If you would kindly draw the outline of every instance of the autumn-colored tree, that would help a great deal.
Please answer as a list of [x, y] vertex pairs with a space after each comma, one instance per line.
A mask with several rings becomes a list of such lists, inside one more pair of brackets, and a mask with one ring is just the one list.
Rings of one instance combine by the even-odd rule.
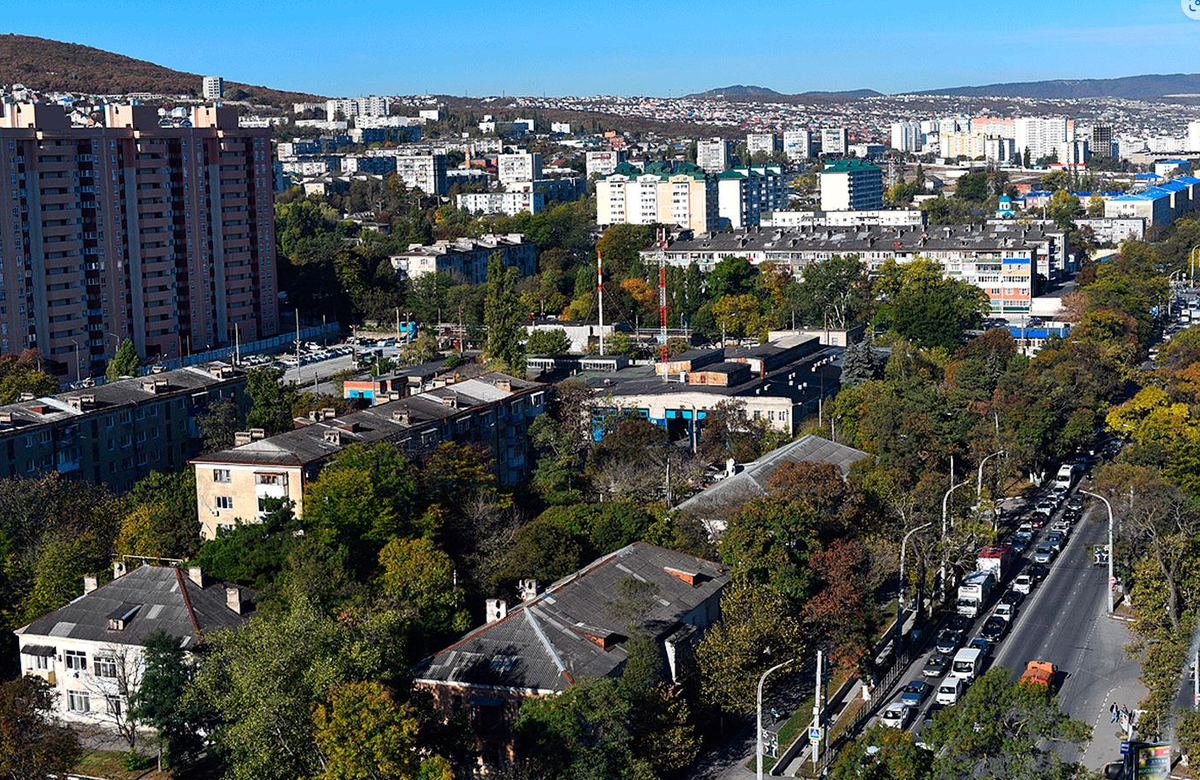
[[870, 653], [878, 619], [870, 568], [870, 556], [864, 545], [854, 539], [840, 539], [810, 557], [809, 564], [820, 580], [820, 590], [804, 605], [803, 617], [831, 646], [831, 658], [842, 667], [858, 672], [864, 671], [863, 666], [870, 663]]
[[317, 776], [318, 780], [382, 780], [386, 778], [409, 780], [416, 777], [419, 763], [416, 741], [419, 724], [411, 705], [397, 702], [389, 689], [377, 682], [352, 682], [338, 686], [331, 691], [329, 701], [315, 708], [313, 718], [315, 743], [321, 756], [322, 770]]

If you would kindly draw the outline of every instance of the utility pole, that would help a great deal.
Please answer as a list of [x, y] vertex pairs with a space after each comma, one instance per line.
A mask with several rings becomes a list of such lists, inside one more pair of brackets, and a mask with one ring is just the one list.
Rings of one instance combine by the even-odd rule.
[[814, 740], [811, 730], [810, 736], [812, 763], [814, 771], [816, 770], [825, 740], [823, 724], [823, 713], [825, 696], [824, 683], [824, 652], [818, 649], [816, 663], [816, 673], [814, 693], [813, 718], [813, 727], [820, 736]]
[[665, 252], [667, 241], [667, 233], [666, 228], [658, 228], [659, 237], [657, 255], [659, 271], [659, 297], [660, 319], [661, 358], [664, 367], [663, 373], [665, 381], [667, 377], [666, 364], [668, 359], [667, 336], [667, 321], [668, 313], [667, 304], [666, 275], [667, 262]]
[[297, 369], [299, 368], [300, 352], [301, 343], [300, 338], [300, 320], [298, 306], [294, 309], [295, 317], [296, 339], [296, 347]]
[[772, 673], [792, 663], [798, 659], [791, 659], [767, 669], [759, 679], [757, 689], [757, 748], [756, 752], [757, 760], [757, 780], [763, 780], [764, 773], [763, 764], [764, 740], [763, 740], [762, 709], [763, 690], [766, 679]]
[[[912, 535], [932, 525], [932, 521], [912, 529], [903, 537], [899, 565], [899, 580], [897, 604], [897, 638], [895, 642], [895, 653], [898, 657], [902, 648], [904, 636], [904, 601], [906, 544]], [[917, 604], [919, 610], [921, 605]]]

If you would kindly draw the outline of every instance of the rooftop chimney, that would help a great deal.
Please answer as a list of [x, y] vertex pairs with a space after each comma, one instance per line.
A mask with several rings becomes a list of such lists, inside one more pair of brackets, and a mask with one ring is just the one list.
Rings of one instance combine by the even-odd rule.
[[88, 594], [96, 590], [98, 586], [98, 576], [93, 574], [88, 574], [83, 576], [83, 590], [84, 594]]
[[188, 577], [192, 582], [201, 587], [204, 587], [204, 576], [201, 567], [197, 566], [193, 566], [188, 568]]
[[126, 564], [122, 561], [114, 561], [112, 565], [113, 574], [113, 578], [117, 579], [125, 575], [127, 572]]
[[488, 599], [486, 602], [486, 623], [492, 623], [507, 617], [507, 604], [505, 600], [499, 599]]
[[252, 428], [248, 431], [251, 441], [256, 441], [261, 440], [265, 438], [265, 429], [261, 428]]
[[243, 601], [240, 587], [236, 586], [226, 586], [226, 604], [227, 608], [237, 614], [242, 614], [243, 608]]
[[251, 443], [252, 439], [252, 434], [248, 431], [237, 431], [235, 434], [235, 439], [234, 446], [241, 446]]
[[521, 601], [527, 601], [536, 597], [538, 590], [538, 584], [536, 579], [521, 579], [518, 584], [518, 594]]

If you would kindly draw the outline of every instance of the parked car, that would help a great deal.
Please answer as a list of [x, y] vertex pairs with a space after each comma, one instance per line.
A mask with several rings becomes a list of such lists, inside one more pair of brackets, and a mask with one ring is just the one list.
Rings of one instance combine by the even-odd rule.
[[1012, 588], [1015, 592], [1029, 594], [1037, 583], [1031, 573], [1023, 572], [1015, 577], [1013, 581]]
[[938, 653], [932, 656], [927, 660], [922, 669], [922, 675], [927, 678], [940, 678], [945, 674], [949, 667], [949, 656]]
[[1036, 563], [1047, 564], [1053, 560], [1057, 551], [1049, 544], [1044, 543], [1035, 550], [1033, 557]]
[[1000, 603], [1009, 605], [1015, 607], [1020, 605], [1024, 600], [1024, 594], [1011, 587], [1000, 597]]
[[879, 717], [880, 722], [885, 726], [900, 729], [906, 728], [913, 715], [913, 709], [897, 700], [888, 705]]
[[980, 632], [980, 636], [994, 643], [1000, 641], [1006, 634], [1009, 628], [1009, 621], [999, 617], [991, 616], [984, 624]]
[[919, 707], [920, 705], [929, 694], [932, 688], [929, 683], [922, 680], [913, 680], [902, 688], [900, 695], [900, 701], [913, 707]]
[[967, 647], [980, 650], [981, 659], [987, 657], [992, 652], [992, 644], [987, 640], [982, 637], [974, 637], [969, 643]]
[[1026, 570], [1036, 583], [1040, 583], [1048, 575], [1049, 571], [1045, 565], [1037, 563], [1034, 563]]

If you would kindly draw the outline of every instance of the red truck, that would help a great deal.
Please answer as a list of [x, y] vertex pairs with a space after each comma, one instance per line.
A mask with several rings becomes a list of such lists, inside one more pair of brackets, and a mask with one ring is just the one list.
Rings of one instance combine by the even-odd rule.
[[999, 583], [1007, 573], [1013, 561], [1013, 553], [1010, 545], [1006, 544], [987, 546], [978, 553], [976, 571], [987, 571], [992, 573], [995, 579]]

